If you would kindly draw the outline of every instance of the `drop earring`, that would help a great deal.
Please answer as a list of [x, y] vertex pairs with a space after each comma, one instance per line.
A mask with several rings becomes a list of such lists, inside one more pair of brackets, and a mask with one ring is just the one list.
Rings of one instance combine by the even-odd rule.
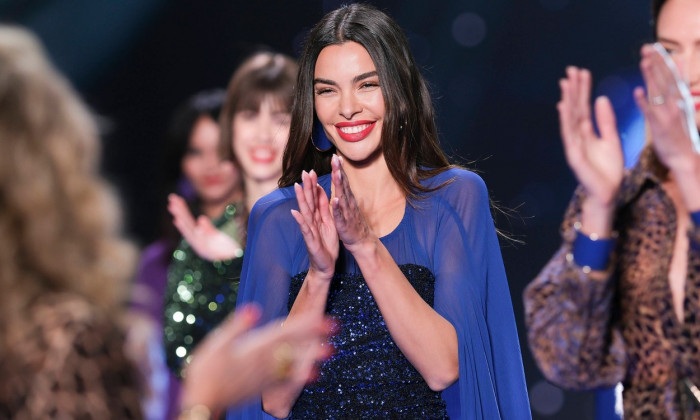
[[320, 152], [326, 152], [331, 149], [332, 145], [320, 123], [316, 120], [314, 124], [313, 132], [311, 136], [311, 142], [314, 147]]

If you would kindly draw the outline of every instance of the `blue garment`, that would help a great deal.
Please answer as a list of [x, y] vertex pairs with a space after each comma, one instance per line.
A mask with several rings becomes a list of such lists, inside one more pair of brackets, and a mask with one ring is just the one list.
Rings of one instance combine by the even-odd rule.
[[[466, 419], [530, 419], [530, 413], [519, 345], [509, 290], [485, 185], [477, 174], [461, 169], [451, 169], [422, 182], [424, 186], [432, 188], [449, 183], [406, 206], [403, 218], [395, 230], [380, 239], [399, 266], [410, 264], [427, 268], [434, 277], [434, 309], [456, 328], [459, 350], [459, 380], [441, 393], [450, 417]], [[259, 200], [250, 215], [248, 238], [237, 304], [256, 302], [262, 306], [263, 323], [287, 315], [291, 278], [308, 269], [307, 251], [298, 226], [289, 211], [298, 207], [292, 187], [277, 190]], [[259, 400], [244, 408], [229, 412], [229, 419], [264, 419]], [[335, 272], [346, 275], [362, 274], [351, 255], [341, 247], [342, 257]], [[330, 175], [319, 177], [319, 183], [330, 196]]]
[[[325, 311], [343, 326], [330, 340], [335, 352], [334, 357], [320, 365], [319, 379], [304, 388], [294, 405], [290, 419], [361, 419], [371, 418], [394, 419], [447, 419], [446, 405], [439, 392], [431, 390], [424, 379], [403, 354], [393, 340], [380, 311], [362, 274], [336, 274], [331, 283]], [[421, 298], [432, 307], [434, 300], [435, 278], [427, 268], [415, 265], [401, 265], [400, 269]], [[306, 271], [294, 276], [291, 283], [288, 305], [290, 312], [306, 276]], [[346, 251], [342, 256], [342, 261], [351, 255]]]

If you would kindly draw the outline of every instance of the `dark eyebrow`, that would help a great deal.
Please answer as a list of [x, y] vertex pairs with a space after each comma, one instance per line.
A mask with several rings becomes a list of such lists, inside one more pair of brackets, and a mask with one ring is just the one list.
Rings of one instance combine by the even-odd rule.
[[[353, 83], [356, 83], [364, 79], [378, 75], [377, 71], [376, 70], [374, 71], [367, 72], [356, 76], [353, 78]], [[314, 85], [319, 83], [326, 84], [334, 86], [338, 86], [336, 82], [331, 80], [319, 78], [315, 78], [313, 82], [315, 84]]]

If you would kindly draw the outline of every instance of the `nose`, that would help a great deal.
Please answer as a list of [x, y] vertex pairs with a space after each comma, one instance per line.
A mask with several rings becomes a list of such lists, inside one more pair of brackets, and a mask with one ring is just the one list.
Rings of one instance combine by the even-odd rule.
[[257, 129], [257, 133], [256, 138], [258, 143], [265, 144], [269, 144], [273, 142], [274, 136], [275, 125], [272, 116], [264, 113], [260, 113], [258, 120]]
[[346, 119], [350, 120], [353, 116], [362, 111], [362, 107], [358, 99], [355, 94], [351, 92], [352, 93], [343, 93], [341, 96], [339, 106], [339, 114]]
[[216, 151], [211, 151], [205, 155], [205, 165], [207, 170], [212, 170], [216, 169], [221, 162], [222, 161], [220, 156], [219, 155]]
[[700, 82], [700, 52], [696, 50], [693, 50], [693, 53], [688, 65], [686, 80], [690, 86], [697, 86]]

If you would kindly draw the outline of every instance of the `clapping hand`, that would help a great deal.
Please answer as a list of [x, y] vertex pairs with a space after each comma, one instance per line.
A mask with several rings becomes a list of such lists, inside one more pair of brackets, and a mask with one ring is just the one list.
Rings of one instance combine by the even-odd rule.
[[302, 185], [295, 184], [294, 188], [300, 210], [291, 210], [292, 215], [300, 227], [308, 252], [310, 263], [309, 272], [316, 271], [324, 280], [330, 280], [334, 273], [339, 251], [339, 242], [335, 224], [330, 212], [328, 199], [325, 192], [317, 182], [317, 176], [314, 170], [308, 172], [302, 171]]
[[260, 309], [252, 303], [240, 308], [204, 339], [196, 348], [191, 362], [186, 368], [182, 399], [182, 405], [185, 409], [201, 403], [213, 411], [244, 402], [269, 387], [295, 387], [313, 380], [317, 374], [317, 363], [329, 357], [334, 349], [326, 341], [336, 328], [334, 321], [327, 318], [309, 315], [287, 322], [282, 326], [276, 320], [261, 328], [251, 330], [259, 321]]
[[332, 196], [329, 202], [324, 190], [317, 183], [317, 176], [313, 170], [308, 173], [302, 172], [302, 185], [296, 184], [294, 188], [299, 206], [299, 211], [292, 210], [292, 214], [299, 225], [306, 244], [310, 260], [310, 271], [315, 270], [328, 280], [333, 275], [336, 261], [338, 256], [340, 240], [351, 253], [366, 240], [371, 237], [371, 231], [358, 206], [343, 168], [343, 159], [337, 155], [333, 155], [331, 162], [331, 180], [333, 187]]
[[566, 72], [566, 77], [560, 81], [562, 95], [557, 107], [559, 113], [561, 134], [568, 163], [578, 180], [583, 186], [591, 199], [600, 207], [609, 207], [614, 204], [614, 199], [619, 189], [623, 177], [624, 161], [613, 109], [608, 99], [602, 96], [595, 101], [595, 115], [600, 133], [599, 137], [594, 131], [590, 106], [591, 76], [588, 70], [569, 67]]
[[242, 255], [242, 248], [240, 244], [228, 235], [215, 227], [209, 219], [203, 215], [195, 219], [189, 209], [184, 199], [174, 194], [170, 194], [168, 198], [168, 210], [173, 217], [173, 223], [191, 247], [200, 257], [209, 261], [217, 261], [231, 259]]
[[349, 184], [348, 179], [343, 168], [343, 159], [337, 155], [333, 155], [331, 163], [332, 171], [331, 176], [333, 187], [333, 197], [331, 200], [331, 205], [333, 217], [338, 234], [345, 247], [351, 252], [356, 248], [361, 245], [363, 241], [371, 237], [371, 230], [368, 225], [358, 206]]

